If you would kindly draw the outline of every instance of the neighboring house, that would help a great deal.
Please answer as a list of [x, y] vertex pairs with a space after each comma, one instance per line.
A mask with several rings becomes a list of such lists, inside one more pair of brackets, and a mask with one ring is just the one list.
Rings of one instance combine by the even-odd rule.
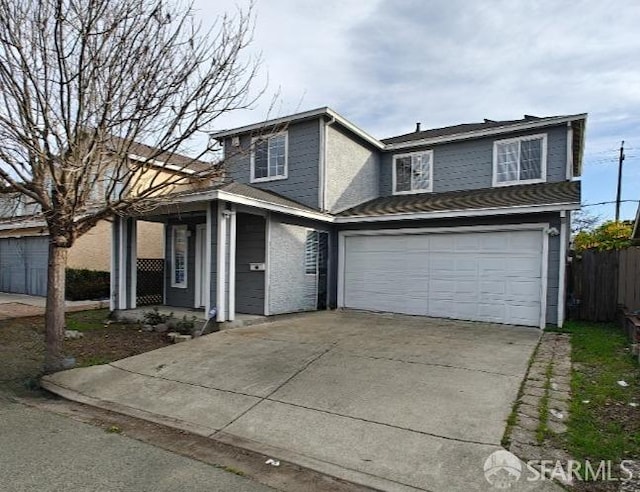
[[[0, 194], [0, 291], [45, 296], [46, 292], [48, 249], [48, 231], [43, 219], [38, 216], [38, 206], [26, 200], [22, 194]], [[110, 272], [111, 266], [112, 225], [110, 220], [102, 220], [89, 231], [77, 239], [69, 250], [67, 266], [71, 268]], [[189, 178], [191, 174], [210, 169], [211, 164], [192, 160], [178, 154], [160, 154], [153, 163], [155, 167], [147, 176], [140, 174], [141, 179], [133, 179], [136, 189], [143, 189], [153, 177], [160, 182], [162, 175], [184, 177], [184, 183], [172, 187], [173, 192], [184, 187], [191, 188]], [[137, 237], [138, 258], [164, 258], [164, 225], [157, 223], [139, 221]], [[97, 179], [90, 196], [91, 203], [97, 204], [106, 199], [105, 194], [117, 171], [106, 168], [103, 179]], [[129, 146], [129, 159], [140, 162], [156, 153], [154, 148], [141, 144], [135, 143]], [[116, 193], [121, 191], [117, 184], [113, 188]]]
[[[233, 320], [237, 313], [268, 315], [337, 307], [532, 326], [561, 325], [564, 318], [565, 265], [570, 231], [570, 211], [580, 208], [580, 177], [586, 114], [477, 123], [415, 132], [379, 141], [327, 107], [213, 134], [225, 150], [225, 180], [207, 189], [175, 193], [172, 203], [144, 217], [167, 225], [164, 305], [209, 310], [216, 307], [218, 321]], [[123, 310], [135, 308], [136, 219], [123, 218], [114, 223], [112, 309]]]

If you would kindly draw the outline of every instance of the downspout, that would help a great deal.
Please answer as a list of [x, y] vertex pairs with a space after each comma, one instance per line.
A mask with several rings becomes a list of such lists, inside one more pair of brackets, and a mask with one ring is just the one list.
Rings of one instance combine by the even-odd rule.
[[567, 241], [568, 237], [567, 220], [567, 211], [560, 211], [560, 259], [559, 272], [558, 291], [557, 324], [560, 329], [563, 325], [565, 315], [566, 293], [566, 277], [567, 255]]

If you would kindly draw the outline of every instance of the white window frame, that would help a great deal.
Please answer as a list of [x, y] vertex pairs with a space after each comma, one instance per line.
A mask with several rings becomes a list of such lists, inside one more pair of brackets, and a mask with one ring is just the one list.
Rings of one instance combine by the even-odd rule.
[[[434, 158], [434, 154], [433, 150], [422, 150], [424, 151], [419, 151], [394, 155], [392, 162], [392, 176], [393, 195], [399, 195], [423, 193], [428, 193], [433, 191], [433, 178]], [[429, 170], [429, 187], [422, 189], [413, 189], [405, 191], [396, 191], [397, 183], [397, 172], [396, 161], [401, 158], [411, 157], [415, 155], [419, 155], [422, 154], [429, 154], [430, 163]]]
[[[288, 132], [286, 131], [276, 133], [265, 136], [253, 137], [252, 140], [251, 149], [250, 182], [255, 183], [266, 182], [287, 179], [288, 177]], [[255, 178], [255, 144], [259, 141], [267, 141], [267, 169], [269, 169], [270, 151], [269, 140], [272, 138], [279, 137], [284, 135], [284, 149], [285, 155], [284, 170], [284, 174], [259, 178]]]
[[[320, 231], [312, 229], [307, 229], [305, 240], [304, 257], [304, 263], [305, 275], [318, 275], [319, 265], [319, 237]], [[312, 244], [314, 248], [312, 252], [315, 258], [314, 272], [309, 273], [308, 268], [309, 264], [307, 262], [307, 248], [309, 244], [310, 238], [313, 236], [315, 238]]]
[[[182, 288], [186, 289], [188, 286], [188, 262], [189, 240], [188, 228], [187, 225], [173, 225], [171, 228], [171, 288]], [[184, 232], [185, 238], [185, 245], [184, 274], [184, 278], [183, 282], [177, 283], [175, 281], [175, 271], [176, 265], [175, 258], [176, 234], [179, 232]]]
[[[521, 184], [529, 184], [545, 182], [547, 178], [547, 133], [513, 138], [497, 140], [493, 142], [493, 162], [492, 187], [511, 186]], [[518, 142], [518, 178], [520, 174], [520, 143], [528, 140], [542, 140], [541, 151], [541, 177], [532, 179], [522, 180], [518, 179], [510, 181], [497, 182], [498, 158], [498, 146], [502, 144], [508, 144]]]

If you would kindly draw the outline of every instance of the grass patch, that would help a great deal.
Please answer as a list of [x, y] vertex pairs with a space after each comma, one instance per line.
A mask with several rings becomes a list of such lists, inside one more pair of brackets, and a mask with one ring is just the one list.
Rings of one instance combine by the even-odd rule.
[[84, 359], [78, 363], [78, 367], [88, 367], [98, 365], [109, 364], [112, 360], [106, 357], [100, 356], [91, 356]]
[[74, 330], [82, 332], [103, 328], [109, 315], [109, 311], [105, 309], [101, 309], [97, 310], [91, 310], [68, 313], [66, 315], [66, 326], [68, 330]]
[[[628, 404], [633, 402], [640, 403], [640, 368], [636, 360], [629, 352], [627, 338], [618, 326], [611, 324], [576, 322], [568, 322], [563, 330], [571, 334], [573, 370], [571, 383], [572, 397], [566, 440], [570, 452], [576, 459], [609, 460], [636, 459], [640, 458], [640, 409]], [[618, 384], [619, 379], [625, 381], [630, 385], [624, 388]]]
[[504, 448], [508, 449], [511, 443], [511, 434], [517, 422], [517, 415], [520, 404], [520, 401], [524, 393], [524, 386], [525, 386], [530, 368], [536, 358], [540, 345], [541, 341], [539, 341], [529, 359], [527, 366], [527, 373], [520, 385], [516, 399], [513, 404], [511, 411], [507, 419], [505, 431], [501, 440], [501, 444]]
[[550, 362], [545, 372], [544, 395], [541, 397], [539, 405], [539, 422], [536, 431], [536, 439], [539, 443], [543, 443], [549, 435], [548, 423], [549, 413], [549, 392], [551, 388], [551, 380], [553, 369], [553, 363]]

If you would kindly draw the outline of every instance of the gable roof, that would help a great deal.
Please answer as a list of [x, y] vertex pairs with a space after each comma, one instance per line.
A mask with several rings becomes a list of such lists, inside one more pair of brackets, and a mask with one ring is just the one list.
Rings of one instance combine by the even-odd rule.
[[210, 134], [210, 138], [220, 140], [232, 136], [255, 132], [261, 130], [267, 133], [272, 133], [281, 130], [291, 123], [296, 122], [323, 117], [336, 122], [370, 144], [379, 149], [383, 149], [384, 145], [382, 142], [346, 119], [335, 111], [328, 107], [322, 107], [311, 110], [247, 125], [241, 127], [219, 131]]
[[540, 117], [525, 115], [523, 119], [498, 121], [488, 120], [478, 123], [469, 123], [450, 126], [409, 133], [380, 140], [375, 138], [346, 119], [330, 108], [324, 107], [227, 130], [223, 130], [210, 134], [210, 138], [221, 141], [227, 137], [245, 134], [270, 133], [283, 130], [290, 123], [322, 117], [339, 124], [381, 151], [389, 151], [414, 147], [432, 145], [523, 131], [557, 125], [566, 124], [572, 129], [571, 153], [573, 168], [573, 175], [578, 177], [581, 173], [584, 144], [584, 136], [587, 114], [564, 115], [560, 116]]
[[339, 217], [375, 217], [391, 215], [411, 214], [425, 212], [458, 211], [520, 207], [539, 207], [554, 205], [580, 205], [580, 181], [564, 181], [563, 182], [541, 183], [438, 193], [426, 193], [398, 195], [379, 197], [339, 213]]

